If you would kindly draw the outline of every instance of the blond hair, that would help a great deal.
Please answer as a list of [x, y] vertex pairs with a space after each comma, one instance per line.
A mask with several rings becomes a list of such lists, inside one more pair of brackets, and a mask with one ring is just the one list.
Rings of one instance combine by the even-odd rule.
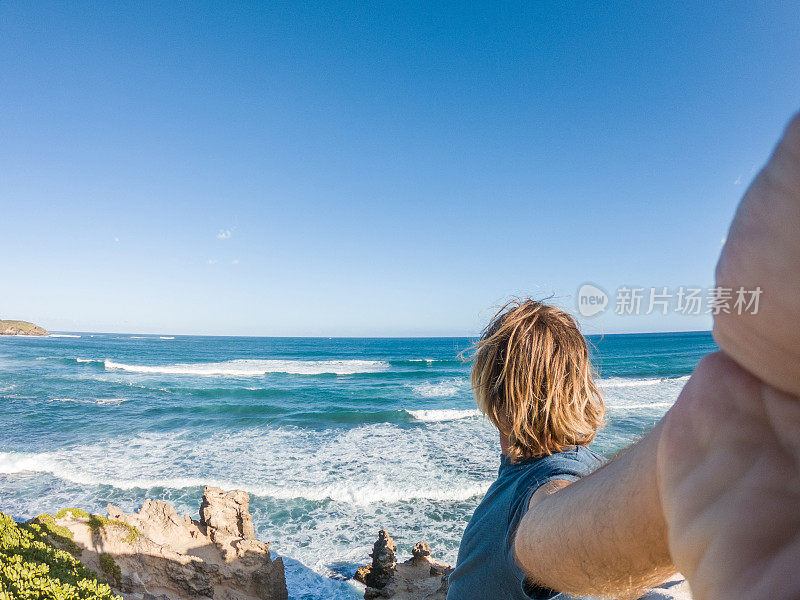
[[473, 347], [471, 381], [478, 406], [509, 441], [508, 457], [513, 461], [531, 457], [554, 454], [570, 446], [590, 444], [602, 423], [605, 409], [602, 397], [593, 380], [594, 372], [589, 356], [588, 344], [571, 315], [559, 309], [528, 298], [519, 298], [509, 302], [498, 311]]

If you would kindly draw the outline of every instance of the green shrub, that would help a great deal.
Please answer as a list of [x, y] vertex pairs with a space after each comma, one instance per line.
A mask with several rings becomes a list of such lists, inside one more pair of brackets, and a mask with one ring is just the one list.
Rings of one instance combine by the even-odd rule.
[[121, 600], [107, 584], [99, 582], [93, 572], [83, 566], [74, 556], [47, 543], [49, 532], [46, 526], [40, 524], [18, 525], [9, 517], [0, 512], [0, 600]]
[[71, 513], [72, 518], [84, 518], [89, 519], [93, 516], [81, 509], [75, 508], [66, 508], [59, 510], [55, 517], [59, 519], [66, 517]]
[[112, 555], [107, 553], [99, 553], [99, 559], [100, 565], [103, 571], [108, 575], [113, 578], [115, 584], [118, 586], [121, 578], [121, 569], [116, 563]]
[[60, 519], [69, 516], [71, 512], [72, 518], [81, 519], [87, 519], [90, 528], [94, 534], [107, 525], [120, 527], [128, 531], [128, 535], [122, 540], [129, 543], [137, 540], [141, 533], [134, 527], [121, 521], [109, 519], [100, 515], [90, 514], [81, 509], [73, 508], [60, 509], [55, 518]]

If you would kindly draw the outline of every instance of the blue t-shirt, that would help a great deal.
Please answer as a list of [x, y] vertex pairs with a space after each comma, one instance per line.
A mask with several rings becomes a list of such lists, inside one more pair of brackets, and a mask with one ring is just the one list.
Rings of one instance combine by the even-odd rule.
[[544, 483], [556, 479], [575, 481], [602, 466], [602, 459], [590, 450], [579, 445], [553, 455], [511, 463], [506, 457], [502, 456], [497, 480], [492, 484], [467, 525], [461, 543], [455, 569], [450, 576], [447, 600], [484, 600], [488, 599], [509, 600], [545, 600], [555, 596], [557, 592], [533, 586], [526, 582], [524, 572], [515, 562], [513, 546], [514, 532], [526, 512], [532, 495]]

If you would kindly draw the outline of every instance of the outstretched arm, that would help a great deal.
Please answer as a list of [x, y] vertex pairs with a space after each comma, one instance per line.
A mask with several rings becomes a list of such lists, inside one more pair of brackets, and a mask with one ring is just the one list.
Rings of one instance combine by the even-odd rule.
[[758, 314], [732, 312], [715, 316], [714, 334], [723, 352], [708, 356], [699, 364], [679, 398], [661, 422], [638, 443], [601, 470], [535, 503], [520, 525], [515, 544], [516, 556], [531, 578], [554, 589], [577, 595], [627, 597], [671, 571], [672, 563], [686, 575], [696, 600], [790, 600], [800, 597], [800, 434], [800, 287], [800, 118], [796, 118], [739, 207], [717, 268], [717, 286], [763, 290]]
[[667, 527], [663, 517], [657, 482], [657, 451], [661, 427], [658, 425], [639, 441], [596, 472], [552, 494], [542, 487], [534, 494], [529, 509], [518, 528], [515, 540], [516, 557], [531, 579], [546, 587], [575, 596], [590, 596], [636, 598], [642, 590], [663, 581], [675, 572], [668, 549]]

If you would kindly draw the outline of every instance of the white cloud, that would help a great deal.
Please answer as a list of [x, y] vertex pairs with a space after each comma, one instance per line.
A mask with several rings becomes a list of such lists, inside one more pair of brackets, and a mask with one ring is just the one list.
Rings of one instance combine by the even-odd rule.
[[739, 175], [734, 182], [734, 185], [740, 185], [742, 182], [742, 175]]
[[225, 230], [220, 230], [218, 234], [217, 233], [217, 238], [221, 240], [226, 240], [231, 238], [232, 234], [232, 230], [230, 229], [223, 229]]
[[116, 243], [120, 242], [119, 241], [119, 238], [118, 237], [114, 237], [114, 240], [112, 240]]
[[233, 259], [231, 262], [232, 265], [238, 265], [239, 263], [239, 259]]
[[208, 259], [207, 263], [210, 265], [217, 264], [218, 261], [215, 259]]

